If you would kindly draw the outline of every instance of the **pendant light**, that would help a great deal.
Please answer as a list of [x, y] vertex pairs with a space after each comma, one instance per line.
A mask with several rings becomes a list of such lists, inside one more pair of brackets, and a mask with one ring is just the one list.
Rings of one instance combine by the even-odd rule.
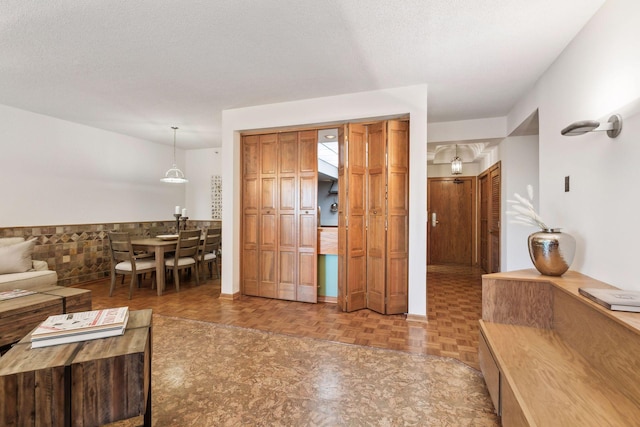
[[183, 172], [177, 167], [176, 162], [176, 132], [179, 127], [171, 127], [174, 131], [173, 154], [173, 164], [171, 168], [166, 172], [164, 177], [159, 180], [167, 183], [185, 183], [189, 181], [185, 177]]
[[453, 160], [451, 162], [451, 174], [454, 175], [458, 175], [462, 174], [462, 161], [460, 157], [458, 156], [457, 151], [457, 143], [455, 146], [455, 156]]

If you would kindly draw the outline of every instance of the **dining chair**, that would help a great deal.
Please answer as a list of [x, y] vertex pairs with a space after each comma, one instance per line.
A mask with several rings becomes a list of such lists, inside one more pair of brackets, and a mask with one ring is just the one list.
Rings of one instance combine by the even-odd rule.
[[179, 281], [179, 271], [194, 267], [196, 279], [196, 284], [199, 285], [198, 268], [198, 253], [200, 245], [201, 232], [199, 228], [194, 230], [186, 230], [180, 231], [176, 247], [175, 255], [165, 260], [165, 266], [173, 271], [173, 277], [177, 291], [179, 291], [180, 282]]
[[199, 261], [201, 268], [207, 263], [210, 274], [210, 278], [213, 278], [213, 265], [215, 262], [215, 269], [217, 278], [220, 278], [218, 260], [218, 255], [221, 237], [219, 229], [207, 229], [205, 236], [202, 242], [199, 258]]
[[126, 232], [108, 232], [111, 256], [111, 283], [109, 295], [111, 297], [115, 288], [116, 276], [119, 274], [124, 276], [131, 275], [131, 279], [129, 293], [129, 299], [131, 299], [134, 287], [134, 285], [138, 285], [139, 281], [138, 275], [151, 271], [152, 287], [155, 283], [155, 274], [156, 268], [154, 259], [147, 257], [140, 259], [137, 258], [132, 247], [130, 234]]

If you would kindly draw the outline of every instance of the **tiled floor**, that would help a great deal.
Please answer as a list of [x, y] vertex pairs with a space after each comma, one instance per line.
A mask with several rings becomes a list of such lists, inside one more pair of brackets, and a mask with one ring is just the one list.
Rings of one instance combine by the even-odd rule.
[[108, 280], [82, 285], [85, 289], [92, 289], [93, 308], [127, 305], [132, 309], [151, 308], [158, 314], [230, 325], [286, 334], [368, 346], [406, 351], [412, 353], [452, 357], [478, 369], [478, 320], [481, 316], [481, 270], [471, 267], [449, 266], [428, 266], [428, 323], [407, 322], [404, 315], [384, 316], [369, 310], [347, 313], [339, 312], [335, 304], [311, 304], [252, 297], [245, 297], [233, 302], [219, 299], [220, 289], [220, 280], [209, 280], [197, 287], [194, 281], [181, 282], [181, 291], [177, 293], [169, 281], [165, 294], [159, 298], [147, 278], [142, 287], [134, 291], [133, 300], [128, 300], [128, 282], [117, 287], [113, 297], [108, 296]]

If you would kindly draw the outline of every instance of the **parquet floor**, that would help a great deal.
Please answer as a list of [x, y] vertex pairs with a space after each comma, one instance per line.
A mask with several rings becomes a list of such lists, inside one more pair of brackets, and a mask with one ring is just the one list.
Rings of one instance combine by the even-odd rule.
[[128, 300], [128, 283], [118, 286], [112, 298], [108, 296], [109, 279], [84, 284], [77, 286], [92, 290], [93, 309], [117, 306], [128, 306], [132, 309], [152, 308], [158, 314], [230, 325], [297, 336], [404, 351], [413, 353], [452, 357], [478, 370], [478, 320], [481, 316], [481, 270], [473, 267], [455, 266], [428, 266], [427, 323], [407, 321], [404, 315], [381, 315], [367, 309], [351, 313], [339, 312], [335, 304], [321, 303], [313, 304], [249, 297], [234, 301], [220, 300], [220, 281], [216, 279], [207, 281], [196, 287], [194, 280], [181, 280], [181, 291], [176, 292], [170, 280], [164, 294], [159, 297], [150, 287], [150, 279], [144, 281], [141, 288], [135, 290], [132, 300]]

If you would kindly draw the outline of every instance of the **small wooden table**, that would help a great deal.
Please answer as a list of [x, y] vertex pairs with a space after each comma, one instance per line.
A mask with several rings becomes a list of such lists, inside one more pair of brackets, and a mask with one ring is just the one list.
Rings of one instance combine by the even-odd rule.
[[151, 426], [152, 418], [151, 410], [152, 310], [131, 311], [125, 334], [120, 336], [32, 349], [30, 342], [30, 333], [0, 358], [0, 389], [3, 393], [3, 398], [0, 402], [0, 425], [95, 426], [144, 415], [144, 426]]
[[177, 240], [163, 240], [156, 238], [140, 238], [136, 239], [132, 239], [131, 242], [134, 250], [143, 250], [155, 253], [156, 274], [157, 292], [158, 296], [161, 296], [164, 290], [165, 284], [165, 253], [175, 251], [177, 246]]
[[57, 286], [49, 286], [41, 288], [33, 289], [36, 293], [12, 299], [0, 301], [0, 348], [18, 341], [49, 316], [71, 312], [91, 310], [91, 290]]

